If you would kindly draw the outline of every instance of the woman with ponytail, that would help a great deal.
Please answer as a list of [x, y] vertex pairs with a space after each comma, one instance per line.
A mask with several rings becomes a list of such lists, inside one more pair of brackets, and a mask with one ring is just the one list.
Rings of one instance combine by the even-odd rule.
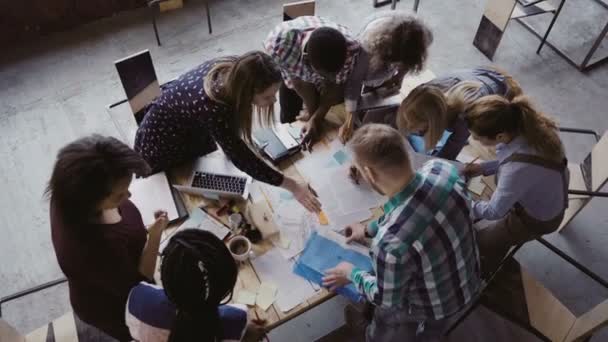
[[230, 341], [259, 341], [264, 335], [263, 322], [257, 321], [248, 324], [247, 306], [227, 304], [232, 298], [232, 294], [237, 278], [237, 266], [225, 244], [210, 232], [192, 229], [188, 229], [177, 233], [171, 239], [162, 253], [161, 276], [164, 289], [147, 283], [141, 283], [132, 289], [127, 303], [126, 316], [127, 325], [134, 339], [143, 342], [184, 342], [188, 341], [203, 342]]
[[475, 201], [472, 206], [473, 219], [484, 219], [493, 221], [491, 225], [479, 232], [478, 238], [484, 271], [492, 271], [511, 246], [523, 243], [557, 230], [562, 220], [567, 204], [567, 195], [569, 176], [563, 145], [559, 137], [556, 123], [545, 115], [535, 109], [527, 97], [519, 95], [510, 101], [502, 97], [493, 95], [477, 99], [467, 111], [466, 122], [473, 137], [486, 146], [496, 146], [497, 160], [467, 166], [462, 172], [467, 176], [488, 175], [495, 174], [497, 179], [497, 188], [489, 201]]
[[[499, 95], [508, 99], [521, 95], [522, 91], [518, 83], [510, 76], [504, 72], [491, 68], [478, 67], [470, 70], [461, 70], [449, 75], [437, 78], [415, 88], [402, 102], [397, 112], [396, 124], [399, 129], [408, 135], [408, 139], [417, 152], [427, 152], [435, 156], [447, 159], [454, 160], [466, 144], [470, 134], [464, 118], [467, 108], [474, 100], [487, 95]], [[437, 144], [442, 140], [445, 133], [449, 134], [442, 146]]]

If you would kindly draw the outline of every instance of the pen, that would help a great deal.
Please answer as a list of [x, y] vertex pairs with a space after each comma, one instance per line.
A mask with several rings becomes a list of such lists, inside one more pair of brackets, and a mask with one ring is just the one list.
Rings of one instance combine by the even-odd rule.
[[260, 191], [264, 197], [268, 205], [270, 210], [273, 212], [274, 212], [273, 208], [269, 200], [264, 191], [260, 188]]
[[480, 158], [479, 156], [475, 158], [470, 162], [465, 165], [465, 167], [471, 166], [474, 162], [475, 164], [475, 160], [476, 161]]

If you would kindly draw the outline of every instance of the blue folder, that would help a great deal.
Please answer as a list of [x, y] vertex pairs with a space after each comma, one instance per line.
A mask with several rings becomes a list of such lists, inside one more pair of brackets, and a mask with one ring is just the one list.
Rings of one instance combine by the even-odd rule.
[[[295, 273], [313, 282], [322, 286], [322, 279], [326, 270], [334, 267], [339, 263], [343, 261], [350, 262], [358, 268], [370, 272], [373, 270], [370, 257], [366, 254], [362, 254], [356, 251], [344, 248], [337, 243], [313, 232], [308, 240], [304, 250], [295, 264], [294, 269]], [[339, 288], [336, 292], [354, 302], [361, 302], [366, 298], [350, 283], [349, 285]]]
[[424, 137], [419, 135], [413, 134], [407, 135], [407, 139], [415, 152], [426, 154], [433, 155], [439, 152], [443, 147], [445, 143], [448, 139], [451, 136], [452, 132], [446, 130], [437, 144], [432, 150], [428, 151], [426, 150], [425, 145]]

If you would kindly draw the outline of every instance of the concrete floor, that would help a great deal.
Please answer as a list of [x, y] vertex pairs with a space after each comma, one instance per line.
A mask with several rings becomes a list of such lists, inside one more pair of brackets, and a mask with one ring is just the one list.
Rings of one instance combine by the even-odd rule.
[[[0, 229], [3, 237], [0, 241], [0, 297], [62, 276], [53, 253], [48, 226], [48, 204], [42, 196], [57, 151], [61, 146], [79, 136], [93, 132], [121, 137], [125, 133], [117, 123], [126, 118], [112, 117], [106, 106], [124, 96], [112, 61], [143, 49], [150, 49], [159, 79], [165, 82], [211, 57], [261, 48], [261, 42], [271, 28], [281, 20], [281, 0], [225, 0], [211, 2], [214, 34], [208, 35], [203, 5], [195, 1], [188, 1], [186, 8], [161, 15], [159, 26], [163, 46], [157, 48], [147, 13], [142, 10], [124, 13], [68, 32], [59, 33], [16, 47], [4, 47], [0, 55], [0, 158], [4, 161], [0, 165]], [[516, 23], [511, 23], [495, 56], [495, 64], [510, 72], [543, 110], [559, 119], [562, 125], [591, 128], [603, 133], [608, 127], [608, 65], [586, 74], [580, 73], [546, 47], [540, 55], [534, 54], [539, 41]], [[433, 29], [435, 36], [428, 65], [437, 75], [457, 68], [491, 64], [471, 43], [486, 2], [481, 0], [461, 0], [455, 1], [423, 0], [420, 7], [420, 15]], [[594, 284], [533, 242], [519, 254], [519, 259], [576, 313], [584, 312], [608, 296], [608, 292]], [[569, 225], [563, 234], [555, 234], [548, 239], [608, 279], [608, 268], [604, 266], [608, 258], [607, 201], [595, 200]], [[606, 11], [590, 0], [567, 3], [551, 37], [573, 53], [581, 50], [580, 40], [589, 40], [598, 33], [606, 18]], [[8, 305], [4, 309], [4, 317], [25, 333], [70, 309], [66, 287], [61, 287]], [[309, 341], [322, 337], [342, 324], [343, 300], [335, 300], [273, 332], [273, 341]], [[348, 26], [356, 33], [364, 23], [362, 18], [374, 11], [369, 0], [318, 0], [317, 13]], [[589, 139], [563, 136], [571, 161], [582, 161], [592, 145]], [[529, 20], [542, 28], [548, 18], [540, 16]], [[410, 9], [414, 0], [400, 0], [399, 9]], [[608, 53], [608, 45], [605, 41], [597, 56]], [[593, 340], [608, 340], [608, 334], [602, 333]]]

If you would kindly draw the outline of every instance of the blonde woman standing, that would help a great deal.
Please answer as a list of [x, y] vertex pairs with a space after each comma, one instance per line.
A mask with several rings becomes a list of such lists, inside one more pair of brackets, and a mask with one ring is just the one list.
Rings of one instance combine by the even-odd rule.
[[[408, 139], [418, 152], [426, 152], [439, 157], [454, 160], [466, 144], [470, 134], [465, 119], [465, 115], [471, 103], [477, 99], [489, 95], [497, 95], [509, 99], [522, 94], [519, 84], [508, 74], [493, 68], [477, 67], [477, 68], [457, 71], [449, 75], [437, 78], [415, 88], [402, 102], [397, 112], [396, 124], [399, 129], [407, 134], [411, 134], [415, 136]], [[416, 148], [415, 139], [416, 135], [424, 137], [424, 149]], [[449, 136], [442, 146], [437, 146], [447, 130]]]

